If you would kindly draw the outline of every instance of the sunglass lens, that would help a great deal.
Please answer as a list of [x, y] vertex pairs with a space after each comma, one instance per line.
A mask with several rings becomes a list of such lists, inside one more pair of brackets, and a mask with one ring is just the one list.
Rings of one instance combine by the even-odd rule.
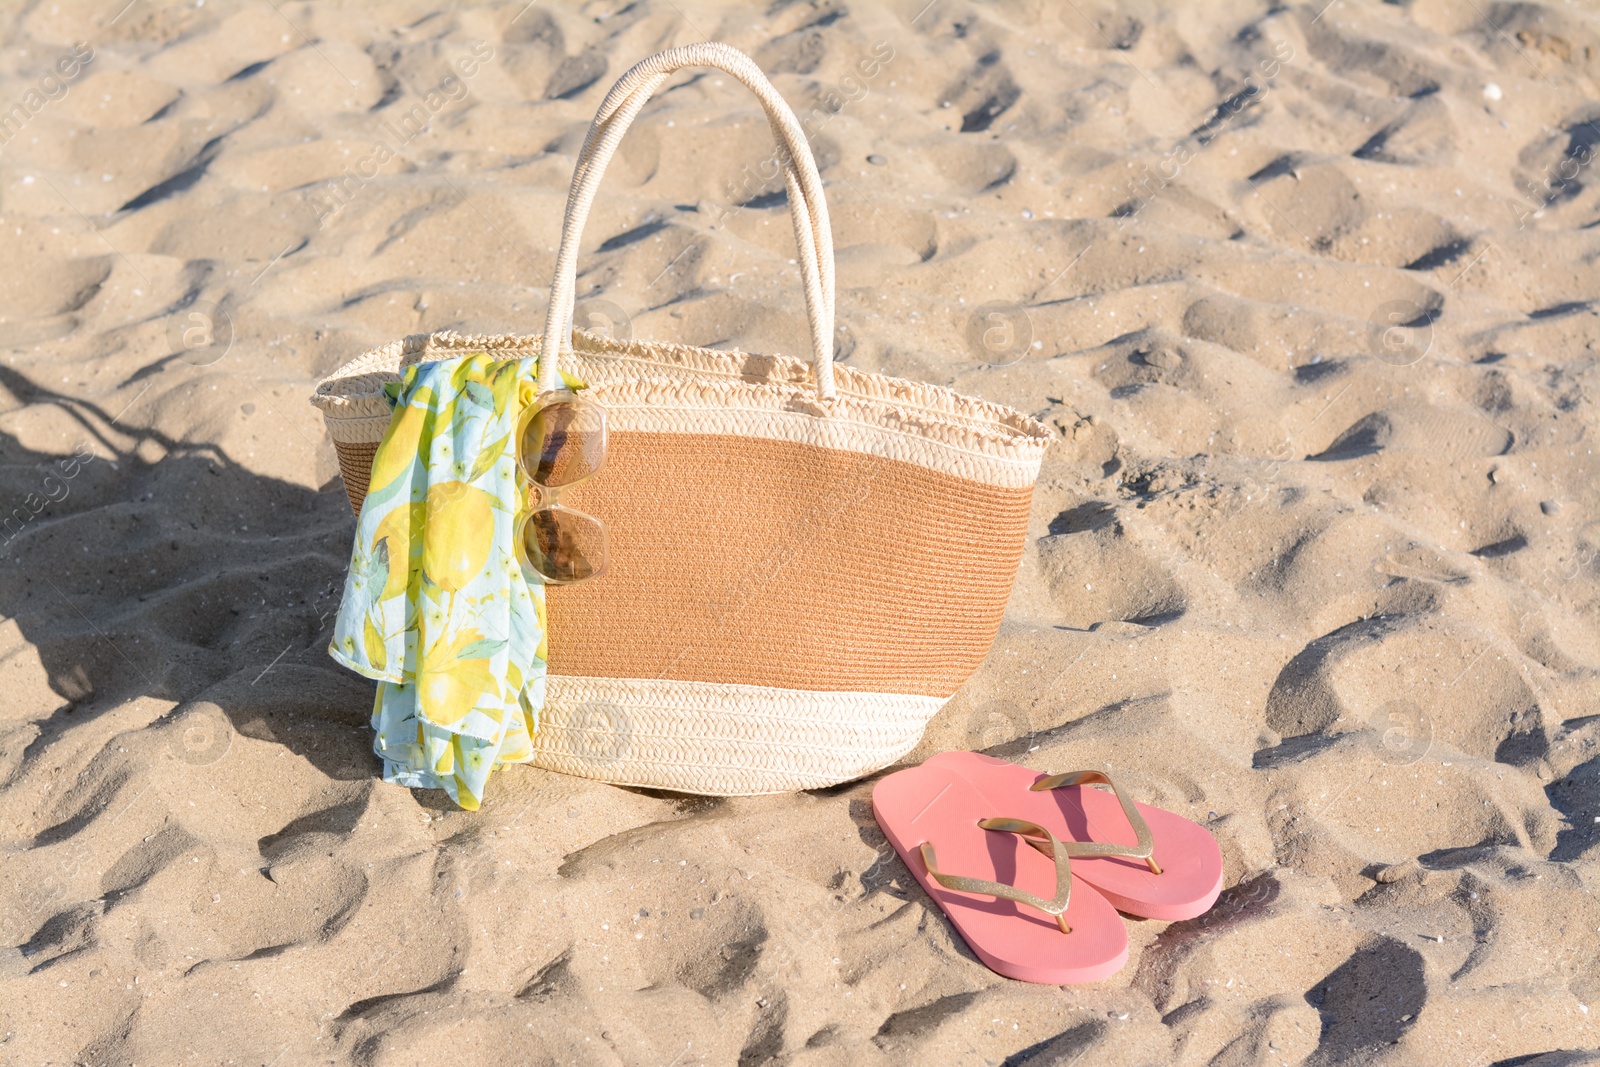
[[521, 532], [521, 545], [524, 557], [530, 566], [548, 581], [557, 584], [578, 582], [604, 573], [607, 561], [607, 537], [604, 525], [590, 515], [558, 506], [540, 508], [527, 516]]
[[560, 392], [535, 403], [520, 420], [517, 445], [519, 461], [528, 477], [537, 484], [549, 488], [557, 488], [579, 482], [595, 473], [603, 462], [606, 446], [606, 421], [604, 407], [582, 399], [569, 392]]

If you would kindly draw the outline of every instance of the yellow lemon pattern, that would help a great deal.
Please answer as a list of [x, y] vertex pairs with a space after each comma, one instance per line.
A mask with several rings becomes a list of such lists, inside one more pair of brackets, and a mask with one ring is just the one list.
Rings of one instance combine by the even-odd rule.
[[494, 498], [482, 490], [458, 480], [429, 486], [425, 499], [421, 562], [424, 575], [442, 589], [453, 592], [463, 589], [479, 575], [488, 559], [492, 545], [493, 511]]
[[410, 787], [443, 788], [462, 808], [477, 809], [495, 767], [529, 760], [544, 692], [546, 641], [543, 587], [536, 573], [522, 566], [512, 546], [521, 492], [512, 434], [519, 411], [533, 395], [536, 361], [496, 361], [480, 354], [410, 366], [393, 394], [394, 414], [374, 459], [371, 487], [363, 505], [330, 654], [345, 666], [379, 682], [372, 717], [375, 751], [383, 760], [385, 781]]

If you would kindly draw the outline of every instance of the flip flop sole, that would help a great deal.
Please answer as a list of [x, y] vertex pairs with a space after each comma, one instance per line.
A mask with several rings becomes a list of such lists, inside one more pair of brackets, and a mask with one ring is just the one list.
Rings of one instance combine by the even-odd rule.
[[1098, 980], [1117, 972], [1128, 958], [1127, 932], [1122, 920], [1107, 900], [1076, 878], [1064, 916], [1072, 933], [1063, 934], [1052, 917], [1023, 903], [948, 889], [930, 877], [919, 849], [925, 841], [934, 847], [941, 872], [999, 882], [1048, 899], [1054, 897], [1057, 878], [1055, 864], [1015, 835], [984, 830], [976, 824], [982, 819], [1009, 814], [993, 806], [973, 784], [954, 770], [922, 766], [893, 773], [878, 782], [873, 791], [874, 815], [898, 854], [924, 890], [946, 914], [962, 938], [983, 963], [1002, 976], [1042, 984], [1080, 984]]
[[[1162, 869], [1160, 876], [1151, 872], [1143, 860], [1121, 857], [1079, 857], [1072, 860], [1074, 875], [1093, 886], [1121, 912], [1170, 922], [1193, 918], [1208, 910], [1221, 892], [1223, 874], [1220, 850], [1214, 837], [1197, 823], [1160, 808], [1134, 802], [1150, 829], [1154, 844], [1153, 857]], [[1063, 841], [1102, 842], [1133, 846], [1137, 837], [1113, 794], [1084, 785], [1034, 792], [1029, 788], [1045, 775], [1022, 766], [977, 753], [953, 751], [931, 757], [923, 766], [940, 766], [965, 776], [993, 805], [1004, 807], [1008, 814], [1043, 825]]]

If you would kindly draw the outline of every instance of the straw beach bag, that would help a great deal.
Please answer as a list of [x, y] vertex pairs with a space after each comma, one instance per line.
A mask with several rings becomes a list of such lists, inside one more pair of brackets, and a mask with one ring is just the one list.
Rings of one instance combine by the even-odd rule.
[[[543, 338], [559, 341], [547, 354], [538, 336], [417, 335], [366, 353], [319, 383], [313, 401], [325, 414], [352, 505], [358, 512], [390, 413], [381, 391], [406, 365], [481, 351], [506, 360], [538, 355], [540, 389], [556, 388], [558, 367], [577, 376], [610, 414], [608, 455], [599, 473], [563, 494], [563, 503], [603, 519], [610, 532], [610, 571], [581, 585], [548, 587], [549, 683], [534, 742], [537, 766], [615, 783], [718, 795], [767, 793], [837, 784], [887, 766], [917, 744], [926, 723], [983, 660], [999, 625], [1025, 542], [1032, 490], [1050, 434], [1038, 422], [1012, 410], [939, 387], [834, 367], [834, 257], [823, 187], [800, 124], [752, 60], [728, 45], [706, 43], [664, 51], [629, 70], [607, 94], [591, 127], [572, 180]], [[672, 72], [690, 66], [719, 68], [755, 91], [780, 146], [804, 283], [812, 344], [810, 361], [594, 336], [571, 330], [581, 232], [603, 172], [627, 127]]]

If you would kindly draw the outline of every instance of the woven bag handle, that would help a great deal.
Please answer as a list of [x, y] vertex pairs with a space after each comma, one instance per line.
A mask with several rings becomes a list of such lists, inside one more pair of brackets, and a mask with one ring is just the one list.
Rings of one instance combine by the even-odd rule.
[[812, 342], [813, 368], [820, 398], [835, 396], [832, 361], [834, 306], [834, 269], [831, 230], [821, 180], [804, 133], [790, 108], [750, 57], [725, 43], [705, 42], [671, 49], [641, 61], [619, 78], [600, 105], [577, 160], [568, 199], [543, 337], [559, 339], [557, 350], [539, 361], [538, 387], [542, 392], [557, 388], [559, 355], [570, 353], [579, 242], [601, 178], [627, 128], [670, 74], [686, 66], [711, 67], [732, 75], [753, 91], [765, 110], [783, 159], [787, 194], [799, 252]]

